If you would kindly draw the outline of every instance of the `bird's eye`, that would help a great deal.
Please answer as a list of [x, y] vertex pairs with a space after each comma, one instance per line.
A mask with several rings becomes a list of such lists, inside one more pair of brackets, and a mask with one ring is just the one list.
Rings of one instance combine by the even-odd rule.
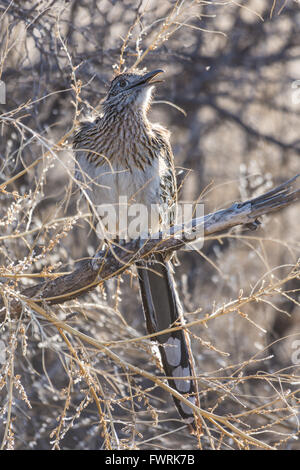
[[118, 83], [120, 87], [124, 88], [127, 84], [127, 81], [125, 79], [121, 79]]

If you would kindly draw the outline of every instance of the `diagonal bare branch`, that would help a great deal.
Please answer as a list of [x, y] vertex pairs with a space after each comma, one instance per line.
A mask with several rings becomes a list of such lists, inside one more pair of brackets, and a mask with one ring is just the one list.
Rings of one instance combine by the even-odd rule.
[[[152, 253], [157, 252], [169, 253], [184, 248], [191, 240], [196, 241], [201, 237], [205, 237], [225, 231], [235, 226], [242, 225], [249, 228], [256, 228], [259, 224], [258, 218], [262, 216], [284, 208], [300, 200], [300, 189], [294, 189], [294, 184], [300, 175], [296, 176], [258, 197], [242, 202], [237, 202], [228, 208], [211, 213], [200, 218], [192, 219], [189, 224], [173, 226], [168, 235], [160, 233], [152, 238], [145, 240], [133, 240], [123, 246], [110, 244], [110, 249], [98, 251], [94, 257], [83, 261], [79, 267], [71, 273], [52, 280], [45, 281], [25, 289], [21, 293], [20, 300], [15, 299], [11, 302], [10, 309], [17, 315], [21, 310], [21, 297], [31, 298], [37, 303], [46, 302], [50, 304], [60, 304], [83, 295], [104, 281], [122, 273], [133, 264], [139, 260], [146, 258]], [[4, 302], [0, 300], [0, 309]]]

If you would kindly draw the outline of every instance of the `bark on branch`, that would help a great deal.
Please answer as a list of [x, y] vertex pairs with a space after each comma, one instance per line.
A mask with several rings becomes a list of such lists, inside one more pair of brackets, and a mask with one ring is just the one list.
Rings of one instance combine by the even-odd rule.
[[[69, 274], [50, 280], [45, 281], [21, 291], [21, 297], [33, 300], [37, 303], [45, 302], [49, 304], [59, 304], [80, 296], [99, 285], [103, 281], [120, 274], [137, 261], [147, 257], [154, 252], [172, 252], [181, 249], [194, 238], [205, 237], [225, 231], [235, 226], [242, 225], [251, 228], [256, 228], [259, 224], [258, 217], [282, 209], [295, 202], [300, 200], [300, 189], [294, 189], [293, 184], [300, 175], [298, 175], [259, 197], [241, 203], [237, 202], [230, 207], [193, 220], [188, 224], [173, 227], [168, 235], [161, 233], [156, 237], [146, 240], [133, 240], [123, 246], [111, 245], [108, 249], [100, 251], [91, 259], [85, 260], [81, 263], [80, 267]], [[21, 310], [21, 301], [14, 299], [10, 304], [10, 311], [16, 316]], [[0, 298], [0, 310], [4, 303]]]

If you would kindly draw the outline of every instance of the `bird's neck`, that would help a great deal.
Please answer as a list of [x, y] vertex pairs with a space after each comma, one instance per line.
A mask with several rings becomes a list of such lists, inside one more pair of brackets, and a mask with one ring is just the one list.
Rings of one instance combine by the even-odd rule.
[[101, 121], [101, 127], [105, 128], [106, 132], [109, 132], [117, 129], [126, 131], [128, 132], [123, 132], [119, 135], [125, 135], [129, 132], [136, 135], [142, 132], [146, 133], [151, 130], [151, 124], [147, 116], [147, 110], [141, 106], [140, 108], [129, 106], [120, 110], [119, 110], [114, 107], [110, 107], [104, 108], [104, 112]]

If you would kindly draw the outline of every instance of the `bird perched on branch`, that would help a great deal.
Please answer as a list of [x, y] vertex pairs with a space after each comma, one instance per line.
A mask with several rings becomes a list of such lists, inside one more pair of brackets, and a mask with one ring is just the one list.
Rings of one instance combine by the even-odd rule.
[[[147, 116], [155, 83], [160, 82], [156, 79], [163, 71], [158, 69], [148, 73], [136, 71], [120, 74], [113, 79], [103, 103], [103, 114], [92, 122], [84, 123], [73, 139], [76, 158], [76, 178], [80, 180], [84, 192], [98, 218], [98, 234], [104, 240], [121, 240], [132, 235], [127, 232], [125, 238], [123, 231], [129, 227], [124, 222], [124, 214], [131, 212], [136, 213], [137, 205], [141, 212], [139, 222], [143, 220], [146, 224], [135, 237], [146, 238], [173, 225], [176, 217], [177, 193], [173, 156], [169, 138], [169, 132], [158, 124], [149, 122]], [[182, 309], [178, 296], [172, 272], [171, 262], [161, 254], [155, 254], [148, 260], [137, 263], [137, 268], [142, 302], [148, 333], [153, 334], [172, 327], [182, 326], [184, 322]], [[191, 377], [194, 373], [193, 360], [188, 336], [186, 331], [180, 328], [151, 338], [158, 342], [162, 364], [170, 386], [183, 395], [193, 404], [196, 400], [196, 385]], [[192, 409], [175, 396], [174, 401], [181, 416], [188, 422], [193, 422], [194, 416]]]

